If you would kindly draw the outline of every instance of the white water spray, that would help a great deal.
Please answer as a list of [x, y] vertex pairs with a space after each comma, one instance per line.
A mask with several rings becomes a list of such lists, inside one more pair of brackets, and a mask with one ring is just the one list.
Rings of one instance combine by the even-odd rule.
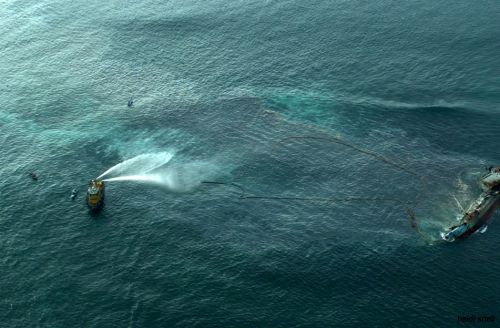
[[186, 163], [169, 163], [173, 156], [171, 153], [154, 153], [140, 155], [116, 165], [106, 171], [97, 178], [113, 176], [102, 180], [107, 182], [130, 181], [155, 185], [166, 188], [170, 191], [181, 192], [187, 192], [192, 190], [199, 186], [204, 180], [213, 179], [221, 175], [219, 167], [213, 163], [204, 161], [193, 161]]
[[112, 167], [96, 178], [100, 179], [111, 174], [116, 176], [122, 174], [132, 175], [136, 175], [145, 174], [154, 170], [166, 164], [173, 158], [174, 154], [170, 152], [162, 152], [158, 153], [150, 153], [142, 154], [130, 159], [124, 161]]
[[135, 175], [123, 176], [112, 178], [102, 180], [106, 182], [123, 181], [130, 181], [143, 182], [158, 183], [160, 182], [158, 177], [156, 176], [158, 175], [148, 174], [145, 174], [141, 175]]
[[166, 188], [172, 191], [186, 191], [190, 189], [182, 186], [175, 183], [175, 179], [173, 179], [171, 173], [157, 173], [153, 174], [147, 174], [135, 175], [123, 176], [102, 180], [106, 182], [130, 181], [134, 182], [145, 183], [155, 185]]

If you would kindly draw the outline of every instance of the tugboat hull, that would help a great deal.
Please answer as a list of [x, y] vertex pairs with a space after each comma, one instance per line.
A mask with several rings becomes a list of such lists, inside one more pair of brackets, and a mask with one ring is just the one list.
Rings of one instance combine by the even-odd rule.
[[102, 208], [104, 204], [104, 193], [105, 189], [104, 182], [100, 180], [97, 181], [93, 180], [88, 185], [86, 202], [88, 206], [91, 211], [96, 212]]

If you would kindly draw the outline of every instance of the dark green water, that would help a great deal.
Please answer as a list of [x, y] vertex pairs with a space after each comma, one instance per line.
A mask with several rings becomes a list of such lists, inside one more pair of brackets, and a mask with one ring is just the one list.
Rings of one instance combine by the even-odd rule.
[[[79, 1], [6, 1], [0, 2], [0, 198], [1, 249], [0, 272], [0, 327], [459, 327], [458, 316], [500, 315], [499, 251], [500, 224], [495, 216], [486, 232], [452, 244], [439, 243], [439, 235], [460, 213], [454, 197], [466, 206], [480, 193], [477, 180], [487, 164], [499, 165], [500, 115], [500, 4], [496, 1], [318, 1], [310, 4], [298, 1]], [[89, 215], [84, 200], [86, 182], [119, 163], [144, 153], [156, 160], [162, 151], [174, 155], [159, 171], [163, 185], [132, 181], [107, 182], [106, 206], [96, 218]], [[241, 199], [238, 188], [203, 184], [204, 180], [233, 182], [243, 186], [248, 195], [291, 197], [337, 197], [396, 198], [399, 202], [323, 202], [269, 199]], [[338, 137], [392, 159], [428, 178], [424, 190], [419, 179], [405, 171], [342, 145], [319, 139], [282, 139], [292, 136]], [[413, 203], [421, 235], [411, 228], [403, 203]], [[80, 191], [75, 202], [68, 198], [73, 187]], [[26, 173], [36, 171], [40, 180], [32, 181]], [[127, 107], [128, 97], [134, 96], [134, 107]], [[128, 174], [143, 174], [138, 168]]]

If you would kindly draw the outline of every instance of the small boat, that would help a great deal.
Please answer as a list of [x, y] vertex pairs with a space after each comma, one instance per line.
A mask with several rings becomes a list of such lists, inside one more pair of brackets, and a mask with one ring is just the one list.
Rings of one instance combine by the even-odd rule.
[[70, 197], [72, 201], [73, 200], [76, 198], [77, 194], [78, 193], [76, 189], [73, 189]]
[[104, 182], [101, 180], [91, 180], [89, 183], [87, 191], [87, 204], [91, 211], [97, 211], [101, 209], [104, 203], [104, 193], [105, 189]]
[[441, 234], [442, 238], [446, 241], [451, 242], [457, 239], [462, 239], [479, 230], [483, 232], [486, 231], [486, 224], [500, 204], [500, 173], [499, 175], [500, 169], [498, 168], [493, 172], [491, 172], [481, 178], [480, 183], [484, 191], [470, 206], [465, 212], [459, 221], [459, 223], [449, 227], [447, 231]]

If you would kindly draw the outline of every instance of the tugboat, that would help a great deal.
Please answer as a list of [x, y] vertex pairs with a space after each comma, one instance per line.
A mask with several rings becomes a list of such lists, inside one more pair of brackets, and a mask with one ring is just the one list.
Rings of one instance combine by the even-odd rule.
[[101, 209], [104, 203], [104, 194], [105, 188], [103, 180], [94, 180], [94, 179], [89, 182], [87, 192], [87, 204], [91, 211], [97, 212]]
[[451, 242], [457, 239], [462, 239], [482, 228], [486, 228], [486, 223], [492, 216], [496, 209], [500, 204], [500, 167], [494, 170], [490, 170], [490, 172], [481, 178], [480, 183], [483, 191], [475, 202], [472, 203], [468, 209], [463, 215], [458, 224], [456, 224], [448, 228], [447, 232], [440, 234], [445, 241]]

